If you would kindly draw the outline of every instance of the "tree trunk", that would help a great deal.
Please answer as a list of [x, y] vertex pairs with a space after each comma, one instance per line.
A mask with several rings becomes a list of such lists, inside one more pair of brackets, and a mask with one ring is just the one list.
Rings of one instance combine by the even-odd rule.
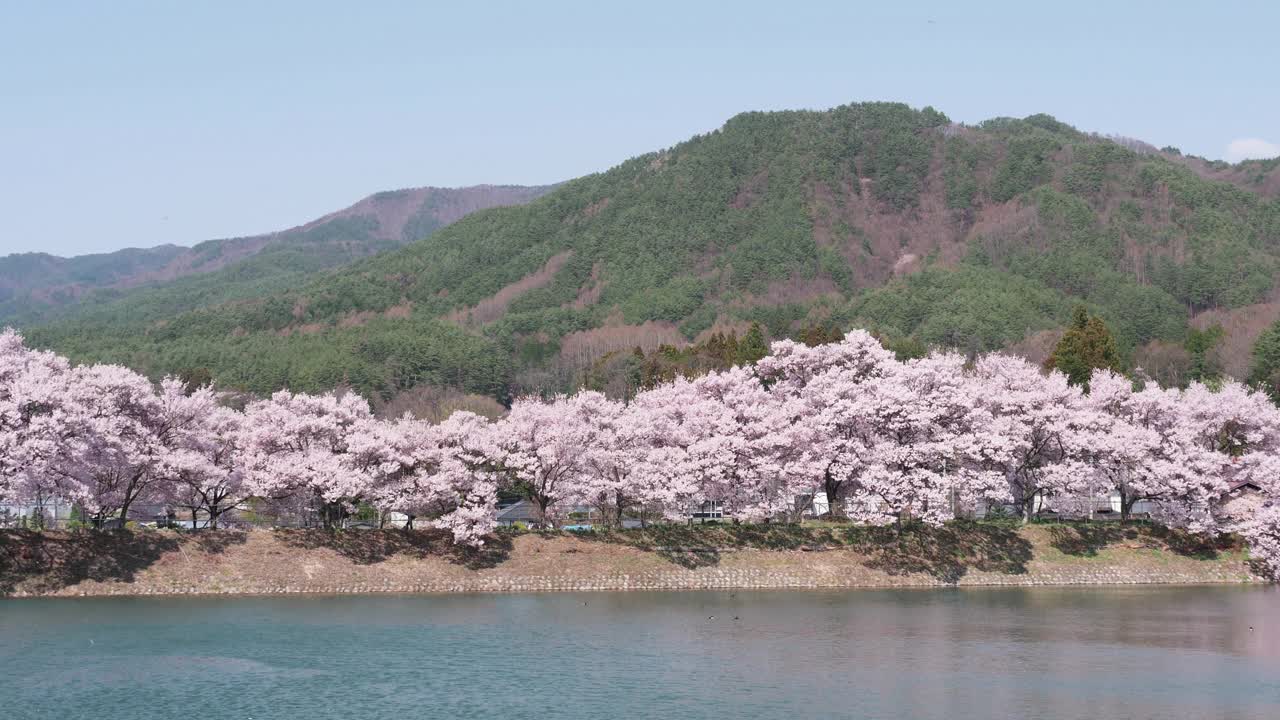
[[838, 499], [840, 488], [842, 483], [836, 480], [831, 476], [829, 471], [824, 472], [824, 490], [828, 505], [828, 514], [832, 517], [844, 517], [843, 509], [838, 507]]
[[550, 525], [547, 514], [547, 509], [550, 503], [547, 497], [540, 495], [535, 495], [532, 499], [539, 512], [539, 520], [544, 530]]

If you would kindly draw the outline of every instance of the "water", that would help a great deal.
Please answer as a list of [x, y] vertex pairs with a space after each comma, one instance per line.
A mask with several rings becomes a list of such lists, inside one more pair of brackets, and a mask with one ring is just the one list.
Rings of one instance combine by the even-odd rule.
[[236, 718], [717, 718], [1205, 718], [1280, 719], [1280, 588], [962, 590], [882, 592], [752, 592], [340, 597], [0, 600], [0, 718]]

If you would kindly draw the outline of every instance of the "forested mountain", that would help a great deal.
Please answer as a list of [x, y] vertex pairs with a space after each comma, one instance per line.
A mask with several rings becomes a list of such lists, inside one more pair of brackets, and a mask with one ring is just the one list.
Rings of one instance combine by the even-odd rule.
[[112, 318], [126, 315], [156, 319], [178, 312], [290, 288], [317, 272], [420, 239], [474, 211], [491, 207], [524, 203], [548, 191], [550, 187], [478, 186], [458, 189], [425, 187], [377, 193], [347, 208], [298, 227], [279, 232], [247, 237], [206, 241], [190, 248], [173, 245], [64, 258], [41, 253], [26, 253], [0, 257], [0, 324], [28, 324], [74, 315]]
[[[344, 383], [384, 400], [417, 385], [448, 386], [501, 398], [522, 392], [570, 389], [607, 354], [688, 342], [760, 324], [774, 338], [816, 325], [868, 327], [891, 342], [982, 350], [1008, 347], [1042, 360], [1078, 302], [1107, 321], [1125, 358], [1177, 383], [1207, 358], [1240, 377], [1247, 373], [1252, 338], [1280, 314], [1272, 292], [1280, 255], [1280, 171], [1275, 160], [1228, 165], [1084, 133], [1045, 115], [960, 126], [933, 109], [874, 102], [823, 111], [741, 113], [716, 131], [569, 182], [525, 206], [480, 211], [419, 241], [278, 292], [245, 301], [137, 313], [123, 304], [28, 331], [31, 340], [81, 359], [119, 361], [155, 374], [206, 368], [221, 384], [262, 392], [281, 386], [313, 391]], [[1188, 333], [1219, 324], [1225, 332]]]

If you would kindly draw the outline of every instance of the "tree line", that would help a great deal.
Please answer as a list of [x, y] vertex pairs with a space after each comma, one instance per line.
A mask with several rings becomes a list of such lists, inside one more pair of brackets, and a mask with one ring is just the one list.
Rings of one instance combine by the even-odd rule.
[[[1126, 520], [1140, 500], [1149, 502], [1154, 520], [1199, 531], [1242, 533], [1263, 563], [1280, 564], [1280, 412], [1265, 395], [1235, 382], [1170, 389], [1141, 384], [1105, 368], [1092, 370], [1086, 386], [1013, 356], [935, 353], [902, 361], [867, 332], [855, 329], [838, 341], [812, 345], [782, 339], [755, 363], [659, 383], [622, 402], [590, 390], [550, 398], [520, 397], [498, 421], [460, 410], [438, 424], [412, 418], [380, 420], [358, 394], [280, 392], [235, 406], [208, 386], [190, 387], [171, 377], [157, 385], [121, 365], [73, 365], [54, 353], [29, 349], [13, 330], [0, 334], [0, 495], [14, 500], [41, 494], [69, 499], [100, 526], [145, 498], [204, 515], [211, 524], [247, 499], [313, 502], [328, 527], [363, 504], [449, 530], [458, 543], [479, 544], [495, 529], [499, 493], [519, 493], [547, 524], [557, 524], [578, 508], [591, 507], [614, 525], [631, 516], [678, 522], [709, 500], [737, 521], [794, 522], [819, 497], [836, 515], [868, 524], [944, 523], [983, 503], [1015, 505], [1026, 520], [1047, 509], [1070, 513], [1072, 504], [1117, 494]], [[1251, 490], [1250, 502], [1239, 503], [1241, 487]]]

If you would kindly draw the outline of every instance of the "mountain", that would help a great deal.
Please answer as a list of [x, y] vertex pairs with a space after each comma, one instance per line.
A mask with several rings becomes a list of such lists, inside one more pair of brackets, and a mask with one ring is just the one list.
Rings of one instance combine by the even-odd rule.
[[565, 184], [526, 205], [477, 212], [422, 240], [258, 298], [148, 315], [108, 308], [29, 331], [32, 340], [79, 358], [123, 362], [156, 374], [205, 368], [224, 385], [262, 392], [283, 386], [312, 391], [343, 384], [386, 400], [417, 386], [446, 386], [497, 397], [569, 389], [605, 354], [683, 344], [758, 322], [775, 339], [818, 323], [867, 326], [892, 342], [980, 351], [1006, 347], [1042, 359], [1078, 302], [1109, 323], [1127, 359], [1176, 382], [1206, 355], [1192, 330], [1220, 323], [1227, 333], [1213, 348], [1214, 361], [1239, 374], [1252, 339], [1280, 308], [1274, 286], [1280, 259], [1280, 211], [1275, 160], [1226, 166], [1132, 141], [1087, 134], [1044, 114], [961, 126], [935, 109], [869, 102], [825, 111], [744, 112], [712, 132]]
[[109, 253], [64, 258], [42, 253], [23, 253], [0, 257], [0, 320], [26, 316], [36, 307], [52, 307], [74, 303], [89, 289], [136, 284], [137, 280], [157, 273], [191, 250], [175, 245], [164, 245], [146, 249], [131, 248]]
[[[30, 324], [73, 314], [78, 310], [97, 309], [101, 304], [128, 298], [131, 311], [154, 309], [144, 315], [165, 314], [230, 300], [256, 296], [289, 285], [310, 274], [418, 240], [474, 211], [492, 207], [525, 203], [549, 191], [551, 187], [483, 186], [454, 189], [427, 187], [376, 193], [345, 209], [285, 231], [247, 237], [206, 241], [190, 248], [173, 245], [64, 258], [41, 253], [15, 254], [0, 258], [0, 323]], [[138, 293], [138, 287], [155, 291]]]

